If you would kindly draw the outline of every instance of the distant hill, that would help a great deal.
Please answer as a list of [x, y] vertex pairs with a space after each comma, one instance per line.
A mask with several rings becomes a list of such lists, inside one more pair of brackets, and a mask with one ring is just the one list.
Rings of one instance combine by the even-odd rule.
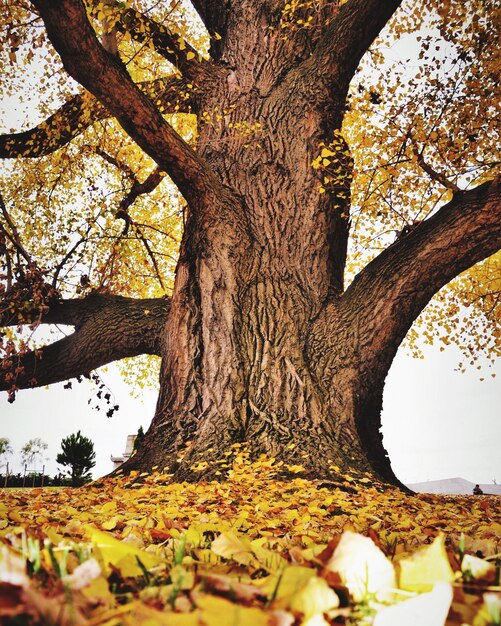
[[[460, 495], [472, 495], [475, 484], [459, 477], [454, 478], [416, 483], [405, 485], [415, 492], [426, 493]], [[501, 495], [501, 485], [491, 484], [479, 484], [484, 494]]]

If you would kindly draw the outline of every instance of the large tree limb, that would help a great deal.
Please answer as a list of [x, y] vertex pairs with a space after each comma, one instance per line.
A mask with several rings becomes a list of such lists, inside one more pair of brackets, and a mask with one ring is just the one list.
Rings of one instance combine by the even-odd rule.
[[[327, 302], [322, 313], [313, 324], [308, 342], [311, 364], [319, 379], [328, 387], [333, 374], [356, 354], [369, 380], [375, 372], [387, 372], [381, 365], [385, 359], [389, 367], [401, 342], [415, 320], [434, 295], [456, 276], [478, 262], [492, 255], [501, 248], [501, 177], [470, 190], [458, 193], [433, 216], [417, 225], [406, 235], [402, 236], [365, 267], [356, 277], [343, 295]], [[344, 342], [351, 346], [352, 354], [340, 354], [336, 347], [342, 334], [351, 337]]]
[[[348, 86], [357, 68], [362, 57], [380, 32], [401, 4], [402, 0], [349, 0], [339, 8], [337, 14], [327, 28], [318, 44], [314, 55], [316, 67], [321, 71], [328, 71], [329, 66], [335, 65], [335, 70], [331, 75], [343, 92]], [[328, 80], [328, 76], [323, 77]]]
[[146, 309], [155, 317], [168, 314], [169, 302], [166, 298], [156, 298], [138, 299], [108, 294], [93, 293], [88, 296], [82, 298], [59, 300], [54, 299], [47, 304], [42, 311], [34, 309], [30, 312], [19, 303], [15, 293], [11, 299], [8, 292], [2, 300], [2, 306], [0, 310], [0, 327], [17, 326], [19, 322], [18, 313], [25, 317], [21, 323], [56, 324], [74, 326], [76, 330], [80, 329], [90, 320], [97, 316], [101, 318], [107, 314], [127, 317], [129, 313], [135, 317]]
[[[169, 301], [161, 298], [140, 300], [108, 295], [95, 295], [79, 300], [70, 300], [53, 304], [42, 317], [42, 322], [71, 325], [75, 327], [74, 333], [39, 350], [22, 355], [6, 357], [0, 364], [0, 390], [8, 390], [14, 385], [19, 389], [50, 384], [89, 373], [96, 368], [116, 360], [141, 354], [160, 354], [160, 339], [169, 310]], [[8, 374], [19, 367], [14, 380]]]
[[79, 0], [63, 0], [56, 2], [49, 0], [32, 0], [45, 24], [48, 36], [61, 58], [64, 66], [70, 75], [92, 93], [104, 104], [134, 141], [168, 173], [188, 202], [197, 205], [209, 188], [219, 188], [218, 182], [206, 163], [186, 143], [164, 119], [155, 105], [133, 82], [122, 64], [101, 46], [88, 20], [84, 4]]
[[116, 24], [120, 32], [128, 31], [133, 39], [139, 42], [151, 41], [157, 52], [171, 63], [187, 78], [195, 82], [203, 80], [211, 71], [211, 65], [201, 57], [197, 50], [188, 43], [165, 26], [145, 15], [129, 7], [124, 9], [119, 9], [120, 21]]
[[[37, 158], [54, 152], [67, 144], [78, 136], [94, 123], [112, 116], [108, 109], [98, 100], [88, 93], [75, 95], [52, 115], [34, 128], [18, 133], [0, 135], [0, 158]], [[169, 76], [154, 81], [138, 84], [139, 88], [151, 97], [164, 112], [173, 113], [179, 112], [189, 113], [193, 104], [192, 92], [188, 88], [186, 79], [175, 76]]]
[[357, 302], [364, 302], [365, 310], [360, 316], [374, 331], [368, 334], [377, 344], [396, 343], [397, 348], [413, 322], [432, 297], [444, 286], [460, 273], [501, 249], [501, 176], [472, 190], [459, 192], [433, 216], [417, 225], [406, 235], [401, 237], [362, 270], [344, 294], [346, 306], [357, 306]]

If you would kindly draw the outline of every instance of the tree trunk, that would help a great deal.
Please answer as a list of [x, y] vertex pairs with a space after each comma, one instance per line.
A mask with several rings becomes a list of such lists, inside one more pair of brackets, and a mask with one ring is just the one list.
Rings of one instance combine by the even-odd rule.
[[[206, 198], [190, 212], [182, 245], [170, 315], [165, 329], [160, 395], [154, 420], [138, 455], [129, 465], [141, 467], [159, 465], [187, 475], [194, 462], [207, 461], [207, 475], [219, 469], [217, 463], [235, 442], [249, 442], [253, 456], [264, 454], [292, 465], [302, 465], [310, 476], [373, 472], [370, 460], [376, 465], [375, 477], [396, 481], [378, 437], [367, 440], [356, 424], [361, 411], [379, 412], [388, 363], [382, 364], [377, 386], [366, 387], [360, 365], [360, 343], [349, 316], [340, 315], [329, 332], [334, 339], [335, 375], [327, 382], [321, 363], [310, 355], [311, 327], [329, 298], [335, 306], [342, 292], [348, 233], [348, 217], [351, 158], [338, 132], [341, 127], [347, 84], [341, 92], [324, 77], [331, 68], [314, 63], [298, 63], [312, 50], [313, 42], [305, 37], [292, 57], [279, 32], [269, 32], [270, 17], [247, 2], [246, 31], [238, 22], [239, 35], [226, 38], [239, 44], [225, 48], [225, 64], [232, 69], [216, 79], [199, 104], [201, 111], [211, 111], [200, 129], [197, 153], [209, 162], [223, 185], [225, 196]], [[320, 172], [311, 166], [324, 146], [331, 146], [331, 163]], [[323, 194], [318, 191], [327, 174], [335, 180]]]

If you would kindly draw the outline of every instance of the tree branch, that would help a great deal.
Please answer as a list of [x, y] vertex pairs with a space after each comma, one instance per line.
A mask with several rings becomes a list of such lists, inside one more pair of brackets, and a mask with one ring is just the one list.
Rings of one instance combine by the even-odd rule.
[[[14, 385], [19, 389], [45, 385], [69, 379], [79, 375], [86, 375], [96, 368], [116, 360], [141, 354], [160, 354], [160, 339], [170, 307], [169, 301], [163, 298], [139, 300], [109, 295], [93, 295], [84, 299], [65, 301], [52, 305], [42, 319], [42, 323], [53, 323], [75, 325], [74, 333], [41, 349], [19, 356], [9, 356], [0, 361], [0, 390], [8, 390]], [[13, 381], [7, 374], [15, 369], [19, 370]]]
[[417, 161], [421, 168], [429, 175], [431, 179], [436, 181], [443, 185], [446, 188], [452, 191], [454, 193], [462, 191], [458, 186], [447, 178], [443, 173], [439, 172], [434, 169], [425, 161], [424, 157], [423, 150], [420, 151], [416, 144], [413, 141], [413, 149], [415, 156], [416, 154]]
[[433, 296], [457, 275], [501, 249], [501, 176], [472, 190], [459, 192], [433, 216], [417, 225], [406, 235], [400, 238], [363, 269], [349, 287], [343, 297], [348, 308], [364, 301], [361, 324], [367, 324], [367, 335], [375, 344], [393, 346], [395, 352], [414, 321]]
[[8, 212], [1, 193], [0, 194], [0, 211], [10, 229], [10, 233], [0, 222], [0, 230], [13, 245], [17, 253], [21, 255], [29, 264], [33, 261], [23, 245], [18, 231], [16, 226]]
[[328, 384], [329, 372], [338, 368], [334, 363], [347, 356], [338, 354], [339, 333], [349, 333], [353, 351], [357, 353], [369, 379], [374, 368], [374, 360], [388, 359], [389, 366], [401, 342], [415, 320], [434, 295], [457, 275], [501, 249], [501, 176], [472, 190], [458, 193], [434, 215], [415, 226], [408, 234], [401, 237], [380, 254], [359, 273], [342, 296], [330, 300], [312, 327], [309, 341], [313, 369], [320, 369], [319, 375]]
[[362, 57], [380, 32], [401, 4], [402, 0], [349, 0], [339, 8], [338, 13], [326, 29], [314, 52], [315, 62], [321, 71], [325, 71], [327, 67], [334, 65], [334, 72], [331, 68], [332, 75], [343, 91], [347, 88]]
[[[40, 124], [33, 128], [19, 133], [0, 135], [0, 158], [37, 158], [54, 152], [67, 144], [78, 136], [94, 123], [113, 116], [100, 101], [87, 93], [75, 95], [52, 115]], [[174, 112], [189, 113], [193, 104], [192, 94], [188, 88], [186, 80], [175, 76], [170, 76], [149, 82], [141, 83], [137, 86], [150, 97], [166, 112]]]
[[203, 80], [211, 71], [211, 65], [201, 57], [197, 50], [195, 49], [180, 36], [174, 33], [168, 28], [145, 15], [129, 7], [124, 9], [119, 9], [119, 20], [116, 26], [121, 33], [128, 31], [134, 40], [140, 42], [151, 41], [157, 52], [171, 63], [187, 78], [195, 82]]
[[62, 0], [56, 3], [49, 0], [32, 0], [44, 22], [49, 39], [61, 57], [64, 66], [70, 75], [87, 89], [106, 106], [133, 140], [168, 173], [189, 204], [197, 206], [210, 188], [214, 191], [220, 188], [220, 183], [203, 160], [178, 134], [164, 119], [152, 101], [134, 84], [122, 63], [103, 48], [89, 22], [82, 0]]
[[165, 177], [165, 175], [160, 168], [156, 167], [142, 183], [132, 174], [132, 185], [128, 193], [122, 200], [115, 216], [118, 219], [123, 219], [125, 222], [125, 226], [123, 234], [126, 234], [132, 221], [128, 211], [130, 207], [140, 195], [149, 194], [160, 184]]
[[[77, 331], [84, 326], [88, 320], [96, 316], [104, 316], [108, 311], [111, 315], [122, 310], [124, 316], [129, 312], [136, 315], [145, 309], [154, 312], [154, 317], [161, 314], [169, 306], [166, 298], [137, 299], [109, 294], [92, 293], [82, 298], [49, 301], [43, 311], [33, 311], [28, 319], [24, 319], [22, 323], [30, 323], [37, 321], [42, 324], [57, 324], [74, 326]], [[2, 301], [2, 307], [0, 311], [0, 328], [19, 325], [18, 313], [24, 313], [16, 308], [16, 297], [11, 298], [7, 292]]]

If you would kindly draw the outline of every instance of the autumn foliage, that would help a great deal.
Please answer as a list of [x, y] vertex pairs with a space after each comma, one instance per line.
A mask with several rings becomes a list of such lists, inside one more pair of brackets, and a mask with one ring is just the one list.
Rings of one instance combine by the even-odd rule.
[[219, 464], [231, 467], [228, 481], [193, 484], [169, 483], [169, 477], [162, 473], [102, 480], [82, 489], [4, 490], [0, 507], [0, 618], [4, 624], [58, 625], [117, 626], [331, 626], [338, 624], [386, 626], [495, 626], [500, 623], [499, 546], [501, 535], [498, 497], [406, 495], [396, 490], [381, 492], [371, 487], [357, 488], [348, 474], [338, 489], [299, 478], [286, 482], [276, 478], [276, 462], [263, 458], [251, 465], [246, 449], [235, 447]]

